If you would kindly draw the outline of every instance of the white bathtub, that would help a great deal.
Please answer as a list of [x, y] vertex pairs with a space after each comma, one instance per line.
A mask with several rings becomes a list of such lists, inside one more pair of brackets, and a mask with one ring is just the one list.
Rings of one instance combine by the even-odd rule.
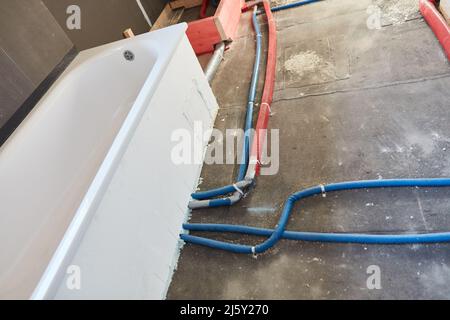
[[[0, 298], [71, 299], [117, 298], [130, 299], [159, 299], [164, 298], [176, 262], [179, 242], [178, 235], [186, 218], [189, 195], [196, 187], [201, 168], [198, 164], [177, 166], [170, 161], [171, 135], [174, 129], [184, 128], [192, 131], [194, 121], [202, 121], [205, 127], [212, 127], [217, 111], [217, 103], [185, 35], [186, 25], [180, 24], [172, 27], [82, 52], [77, 57], [30, 114], [0, 150]], [[66, 282], [79, 275], [81, 288], [68, 286]], [[123, 55], [128, 50], [134, 54], [134, 60], [128, 61]]]

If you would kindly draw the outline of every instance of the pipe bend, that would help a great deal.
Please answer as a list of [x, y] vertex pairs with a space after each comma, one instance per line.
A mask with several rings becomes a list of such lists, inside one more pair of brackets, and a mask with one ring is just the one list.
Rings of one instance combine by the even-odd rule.
[[442, 15], [436, 6], [436, 0], [419, 0], [419, 8], [422, 15], [427, 22], [439, 41], [443, 48], [445, 52], [448, 59], [450, 60], [450, 27], [447, 23]]
[[[250, 168], [249, 164], [250, 154], [250, 147], [252, 143], [250, 135], [250, 131], [252, 127], [253, 119], [254, 99], [255, 101], [258, 78], [260, 71], [261, 53], [262, 49], [261, 30], [257, 19], [256, 12], [257, 6], [253, 13], [252, 21], [256, 34], [257, 45], [256, 48], [256, 53], [249, 93], [245, 125], [245, 141], [243, 147], [243, 160], [240, 166], [237, 179], [238, 183], [245, 180], [248, 175], [247, 173]], [[203, 202], [191, 201], [188, 208], [193, 209], [204, 208], [209, 202], [210, 206], [224, 206], [233, 204], [242, 199], [242, 195], [238, 200], [235, 196], [231, 198], [220, 199], [215, 199], [208, 202], [201, 200], [206, 200], [232, 193], [232, 192], [236, 191], [235, 185], [231, 185], [202, 192], [195, 193], [191, 195], [194, 200], [198, 200]], [[224, 200], [228, 199], [230, 201], [228, 202]]]
[[235, 204], [244, 198], [246, 189], [251, 186], [255, 181], [247, 179], [239, 182], [231, 187], [233, 187], [232, 191], [234, 191], [232, 195], [228, 197], [219, 198], [215, 199], [193, 200], [189, 202], [188, 207], [189, 209], [194, 210], [203, 208], [214, 207], [230, 206]]

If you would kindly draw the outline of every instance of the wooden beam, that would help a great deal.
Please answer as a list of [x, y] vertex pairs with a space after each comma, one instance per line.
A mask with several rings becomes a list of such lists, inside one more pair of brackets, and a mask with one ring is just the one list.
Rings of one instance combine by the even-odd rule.
[[189, 23], [187, 33], [189, 39], [197, 55], [199, 55], [214, 51], [214, 46], [222, 41], [230, 41], [234, 39], [236, 35], [241, 16], [241, 9], [244, 3], [244, 0], [222, 0], [214, 16]]
[[173, 9], [184, 8], [190, 8], [194, 7], [199, 6], [202, 4], [202, 0], [174, 0], [169, 3], [171, 8]]
[[124, 32], [123, 30], [123, 34], [124, 38], [130, 38], [135, 36], [135, 35], [131, 28], [126, 29]]
[[207, 18], [195, 21], [188, 24], [187, 35], [194, 50], [197, 55], [213, 52], [216, 44], [221, 42], [221, 36], [215, 23], [215, 19], [216, 18], [212, 17]]
[[220, 4], [215, 15], [217, 25], [221, 34], [223, 41], [227, 41], [231, 40], [235, 37], [240, 20], [241, 16], [241, 9], [245, 1], [239, 0], [224, 0], [220, 2]]
[[448, 24], [450, 25], [450, 0], [441, 0], [440, 3], [439, 8], [443, 16], [447, 23]]
[[183, 8], [172, 10], [170, 4], [167, 4], [159, 17], [153, 25], [151, 29], [151, 31], [152, 31], [167, 27], [174, 24], [177, 24], [181, 18], [182, 15], [184, 11], [184, 8]]

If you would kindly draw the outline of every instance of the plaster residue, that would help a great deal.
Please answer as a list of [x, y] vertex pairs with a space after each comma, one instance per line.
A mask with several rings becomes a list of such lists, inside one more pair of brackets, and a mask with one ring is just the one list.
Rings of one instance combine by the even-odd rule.
[[374, 3], [377, 6], [382, 10], [382, 17], [387, 21], [395, 25], [401, 24], [412, 18], [416, 17], [419, 11], [419, 0], [375, 0]]
[[[290, 256], [286, 254], [280, 254], [268, 263], [264, 261], [255, 261], [256, 268], [252, 273], [248, 274], [243, 272], [242, 266], [227, 279], [226, 284], [223, 288], [221, 299], [244, 299], [250, 297], [250, 299], [268, 299], [275, 297], [282, 299], [288, 299], [294, 297], [307, 297], [311, 299], [318, 299], [326, 297], [329, 293], [322, 288], [326, 285], [323, 280], [313, 276], [313, 270], [326, 263], [324, 260], [316, 258], [310, 260], [301, 256]], [[292, 276], [306, 279], [310, 278], [310, 283], [304, 283], [302, 287], [297, 286], [292, 283]], [[297, 275], [293, 274], [294, 269]], [[250, 284], [257, 284], [255, 287]]]
[[307, 72], [311, 72], [317, 70], [319, 66], [323, 64], [323, 59], [319, 56], [313, 51], [308, 50], [295, 55], [289, 58], [285, 63], [285, 69], [289, 71], [297, 74], [302, 75]]
[[429, 297], [432, 297], [438, 299], [448, 299], [450, 296], [450, 289], [449, 285], [450, 281], [450, 267], [445, 264], [434, 263], [421, 274], [420, 275], [420, 281], [425, 290], [425, 294]]
[[294, 73], [300, 77], [301, 77], [308, 73], [313, 73], [317, 72], [320, 73], [324, 73], [330, 76], [334, 74], [332, 65], [326, 61], [319, 55], [315, 51], [307, 50], [309, 51], [304, 51], [292, 56], [285, 62], [284, 67], [287, 71]]

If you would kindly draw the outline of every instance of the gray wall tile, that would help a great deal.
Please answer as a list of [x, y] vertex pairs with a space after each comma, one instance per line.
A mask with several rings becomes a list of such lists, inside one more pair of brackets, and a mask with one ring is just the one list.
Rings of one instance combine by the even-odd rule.
[[45, 6], [40, 0], [0, 0], [0, 46], [15, 62], [32, 81], [36, 86], [39, 85], [72, 47], [73, 45], [69, 39]]
[[[79, 51], [123, 39], [122, 33], [125, 29], [130, 28], [137, 34], [148, 32], [150, 28], [138, 6], [135, 0], [43, 0], [45, 4], [75, 45]], [[78, 5], [81, 10], [81, 30], [68, 30], [66, 26], [68, 15], [66, 12], [68, 5]], [[163, 7], [160, 3], [167, 3], [163, 0], [149, 0], [154, 2], [152, 7], [156, 13], [158, 7]]]
[[34, 89], [34, 86], [31, 80], [25, 75], [8, 55], [0, 47], [0, 128], [9, 120], [19, 106], [24, 102]]

